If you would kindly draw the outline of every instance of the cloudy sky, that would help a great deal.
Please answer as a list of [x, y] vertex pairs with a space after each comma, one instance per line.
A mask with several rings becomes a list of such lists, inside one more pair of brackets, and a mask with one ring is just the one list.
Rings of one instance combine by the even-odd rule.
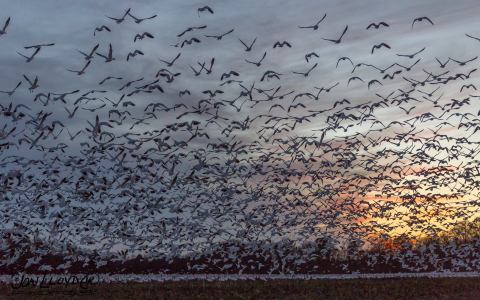
[[[457, 111], [477, 114], [479, 107], [474, 89], [461, 86], [477, 82], [476, 59], [480, 43], [465, 34], [480, 38], [477, 1], [214, 1], [204, 2], [182, 1], [3, 1], [0, 24], [11, 18], [5, 34], [0, 36], [0, 90], [10, 91], [21, 81], [20, 87], [11, 95], [2, 94], [0, 103], [6, 112], [10, 104], [28, 106], [17, 109], [29, 116], [18, 122], [8, 118], [0, 121], [4, 134], [15, 128], [14, 133], [1, 140], [15, 145], [2, 150], [4, 177], [26, 168], [37, 181], [50, 180], [54, 168], [72, 176], [72, 182], [58, 185], [56, 189], [35, 190], [34, 196], [15, 191], [7, 204], [0, 206], [7, 229], [19, 227], [15, 223], [27, 223], [28, 232], [48, 236], [61, 229], [68, 235], [101, 220], [98, 228], [76, 240], [80, 245], [94, 244], [108, 232], [130, 232], [137, 240], [118, 236], [105, 242], [107, 248], [119, 243], [152, 248], [162, 234], [172, 240], [190, 235], [193, 241], [211, 241], [210, 236], [224, 236], [224, 232], [237, 233], [236, 222], [253, 222], [245, 216], [256, 209], [265, 220], [277, 212], [268, 207], [273, 199], [259, 200], [259, 193], [282, 190], [273, 180], [276, 165], [263, 164], [264, 173], [249, 175], [242, 170], [255, 170], [255, 159], [267, 155], [288, 161], [300, 148], [288, 152], [275, 138], [284, 139], [307, 136], [318, 140], [325, 132], [325, 140], [348, 152], [342, 137], [370, 133], [370, 129], [380, 129], [371, 138], [390, 136], [411, 130], [403, 126], [381, 128], [393, 121], [404, 122], [425, 113], [442, 114], [453, 99], [464, 99], [473, 93], [468, 107]], [[147, 181], [140, 180], [130, 187], [109, 185], [109, 193], [94, 192], [96, 201], [79, 201], [75, 184], [89, 167], [93, 178], [84, 190], [93, 191], [92, 182], [103, 176], [108, 180], [126, 180], [127, 172], [147, 175], [131, 155], [124, 162], [136, 170], [120, 173], [116, 160], [124, 154], [117, 148], [107, 153], [92, 151], [95, 137], [104, 142], [113, 136], [116, 143], [105, 142], [109, 146], [130, 145], [129, 155], [147, 154], [153, 143], [137, 143], [141, 139], [147, 139], [170, 124], [197, 119], [202, 124], [195, 135], [195, 130], [167, 132], [160, 137], [171, 136], [182, 156], [154, 156], [158, 178]], [[400, 98], [414, 87], [408, 95], [416, 100], [381, 106], [375, 112], [373, 122], [343, 122], [340, 129], [331, 130], [330, 114], [312, 113], [332, 108], [332, 113], [339, 109], [337, 102], [345, 99], [344, 107], [378, 102], [392, 93]], [[315, 213], [322, 213], [337, 225], [351, 222], [351, 215], [338, 222], [337, 203], [322, 207], [312, 200], [308, 209], [312, 216], [290, 224], [285, 210], [273, 222], [289, 229], [284, 235], [305, 234], [306, 228], [324, 228], [326, 222], [315, 220]], [[234, 145], [246, 145], [247, 151], [235, 158], [246, 158], [236, 174], [230, 164], [232, 153], [214, 152], [210, 143], [228, 142]], [[437, 128], [439, 122], [420, 124], [414, 129], [431, 136], [430, 128], [457, 137], [468, 136], [476, 132], [454, 129], [463, 120], [449, 119], [455, 126]], [[218, 208], [218, 202], [227, 198], [217, 193], [243, 181], [247, 183], [240, 200], [231, 207]], [[125, 201], [125, 193], [132, 195], [149, 188], [167, 202], [156, 212], [151, 200]], [[303, 175], [298, 180], [312, 179], [311, 173], [324, 169], [295, 162], [288, 164], [289, 176], [297, 172]], [[177, 182], [177, 178], [187, 178], [192, 169], [199, 170], [212, 168], [202, 176], [209, 184]], [[111, 43], [115, 60], [108, 63], [97, 54], [88, 62], [79, 51], [88, 53], [98, 44], [97, 53], [106, 55]], [[472, 72], [470, 77], [432, 85], [432, 77], [448, 71], [445, 77]], [[38, 146], [30, 146], [40, 133], [38, 124], [53, 125], [54, 120], [60, 122], [47, 137], [40, 136]], [[351, 181], [370, 172], [363, 164], [347, 166]], [[111, 124], [101, 126], [107, 134], [96, 137], [87, 131], [95, 127], [96, 117]], [[49, 166], [23, 165], [13, 161], [14, 157], [43, 160]], [[47, 43], [56, 45], [42, 47], [33, 60], [27, 63], [20, 53], [29, 57], [34, 51], [23, 47]], [[119, 24], [107, 17], [119, 18], [128, 10], [137, 18], [155, 17], [137, 24], [129, 15]], [[81, 158], [93, 163], [88, 166], [73, 168], [65, 161]], [[450, 167], [457, 167], [462, 161], [444, 154], [438, 156]], [[393, 145], [375, 145], [365, 138], [370, 154]], [[31, 92], [24, 75], [31, 80], [38, 76], [39, 87]], [[210, 193], [217, 196], [199, 206], [191, 197], [208, 197]], [[152, 115], [152, 103], [170, 109]], [[438, 188], [446, 195], [459, 188], [455, 185]], [[365, 29], [372, 23], [385, 22], [389, 27]], [[153, 37], [134, 41], [135, 35], [149, 32]], [[179, 74], [170, 82], [157, 73]], [[336, 44], [324, 39], [336, 39], [349, 26], [340, 43]], [[298, 28], [316, 24], [326, 14], [317, 30]], [[249, 43], [255, 41], [251, 51], [246, 51], [240, 40]], [[232, 71], [240, 75], [223, 80], [221, 75]], [[267, 72], [276, 72], [278, 78], [261, 79]], [[71, 199], [75, 205], [59, 201], [58, 194]], [[136, 50], [144, 54], [126, 60], [129, 53]], [[291, 47], [273, 47], [277, 41], [290, 43]], [[88, 63], [85, 74], [79, 75], [68, 70], [80, 70]], [[253, 99], [240, 95], [253, 87]], [[197, 10], [206, 5], [213, 9], [214, 14]], [[95, 32], [95, 28], [106, 25], [111, 31]], [[220, 39], [205, 37], [232, 31]], [[381, 164], [396, 159], [386, 157], [374, 161]], [[427, 16], [435, 25], [425, 20], [413, 23], [416, 18]], [[344, 177], [343, 170], [335, 165], [338, 179]], [[181, 53], [172, 67], [160, 60], [170, 61]], [[247, 62], [260, 60], [267, 53], [260, 67]], [[329, 190], [323, 182], [315, 183], [319, 190]], [[179, 36], [186, 28], [206, 25]], [[255, 234], [272, 235], [273, 227]], [[40, 194], [41, 201], [31, 204], [30, 199]], [[164, 92], [148, 89], [158, 83]], [[40, 120], [45, 112], [51, 113], [43, 124]], [[209, 98], [207, 90], [222, 92]], [[232, 181], [222, 186], [219, 182], [223, 177]], [[301, 93], [319, 94], [315, 100]], [[199, 39], [200, 43], [184, 44], [193, 38]], [[194, 234], [190, 233], [200, 222], [202, 227]], [[108, 75], [121, 78], [108, 80], [100, 84]], [[160, 223], [162, 228], [153, 230], [149, 226]], [[202, 154], [205, 158], [203, 165], [196, 162]], [[450, 59], [445, 69], [441, 67], [437, 59], [442, 63]], [[465, 151], [472, 151], [472, 161], [478, 153], [467, 147]], [[122, 90], [123, 85], [134, 80], [139, 80]], [[61, 100], [56, 96], [74, 91]], [[179, 92], [187, 89], [191, 92], [180, 97]], [[371, 48], [384, 42], [389, 47]], [[287, 128], [291, 130], [278, 133], [274, 129]], [[234, 128], [234, 124], [245, 124], [243, 129]], [[343, 191], [354, 193], [354, 185]], [[307, 61], [305, 56], [310, 53], [316, 54]], [[212, 73], [207, 72], [213, 57]], [[115, 105], [124, 94], [123, 104]], [[378, 71], [397, 63], [385, 72]], [[312, 69], [308, 76], [298, 75]], [[412, 146], [405, 142], [400, 149]], [[77, 108], [74, 117], [67, 116]], [[202, 73], [197, 77], [192, 68]], [[213, 233], [207, 227], [217, 227]], [[404, 57], [418, 52], [413, 58]], [[411, 84], [424, 81], [429, 84]]]
[[[32, 2], [28, 4], [10, 2], [5, 4], [4, 18], [13, 17], [7, 34], [2, 37], [2, 73], [1, 89], [10, 91], [25, 74], [31, 77], [39, 76], [41, 89], [58, 93], [99, 88], [98, 82], [109, 75], [134, 79], [151, 76], [165, 66], [159, 59], [171, 59], [181, 51], [183, 55], [174, 69], [183, 74], [163, 96], [162, 101], [179, 101], [173, 97], [167, 97], [188, 85], [192, 91], [201, 91], [217, 86], [220, 71], [236, 70], [251, 82], [268, 69], [287, 74], [282, 79], [282, 91], [308, 92], [314, 87], [329, 86], [341, 81], [337, 93], [317, 104], [326, 106], [337, 99], [353, 97], [366, 99], [377, 92], [390, 91], [394, 87], [409, 87], [405, 80], [393, 80], [386, 86], [369, 91], [355, 80], [348, 86], [343, 82], [351, 77], [349, 63], [343, 60], [336, 69], [337, 59], [346, 55], [355, 63], [369, 63], [384, 68], [395, 62], [406, 65], [416, 61], [394, 56], [397, 54], [409, 54], [426, 47], [421, 57], [421, 67], [428, 70], [436, 66], [435, 57], [443, 61], [451, 57], [463, 60], [473, 57], [478, 46], [476, 41], [465, 37], [465, 32], [475, 36], [477, 4], [473, 1], [457, 1], [454, 6], [447, 1], [408, 1], [400, 3], [385, 1], [369, 1], [360, 3], [348, 1], [306, 1], [298, 2], [265, 1], [261, 3], [245, 1], [223, 1], [206, 3], [215, 9], [215, 15], [204, 14], [197, 16], [197, 8], [207, 4], [184, 1], [180, 4], [169, 3], [120, 1], [110, 2], [83, 1], [76, 3], [57, 1]], [[76, 50], [87, 51], [97, 43], [101, 43], [98, 52], [107, 53], [108, 44], [112, 43], [116, 60], [113, 64], [100, 64], [100, 57], [90, 66], [85, 76], [77, 76], [65, 69], [80, 70], [85, 61]], [[222, 33], [234, 28], [234, 32], [220, 41], [202, 37], [201, 44], [181, 48], [169, 47], [185, 39], [175, 37], [187, 27], [209, 25], [200, 35]], [[189, 65], [196, 66], [196, 61], [208, 61], [213, 57], [219, 74], [201, 78], [193, 76]], [[19, 54], [23, 46], [53, 42], [56, 46], [41, 51], [36, 59], [27, 65]], [[158, 15], [155, 19], [136, 24], [130, 20], [118, 25], [104, 16], [121, 16], [128, 7], [134, 15], [143, 16]], [[305, 62], [304, 55], [310, 52], [318, 54], [318, 66], [307, 80], [292, 73], [306, 71], [310, 65]], [[268, 55], [264, 63], [269, 66], [261, 69], [244, 63], [244, 59], [257, 60], [265, 50]], [[347, 24], [349, 29], [341, 44], [335, 45], [321, 38], [337, 38]], [[238, 39], [249, 41], [258, 38], [251, 53], [245, 53]], [[370, 22], [387, 22], [391, 27], [377, 30], [364, 30]], [[143, 51], [145, 55], [130, 63], [125, 60], [127, 54], [136, 49]], [[133, 42], [135, 33], [150, 31], [156, 38]], [[327, 16], [317, 31], [297, 28], [316, 23], [326, 12]], [[424, 22], [411, 26], [413, 19], [428, 15], [436, 26]], [[275, 41], [288, 41], [294, 47], [271, 49]], [[379, 49], [372, 55], [371, 46], [386, 42], [392, 49]], [[93, 36], [94, 27], [108, 25], [112, 33], [100, 32]], [[419, 80], [425, 75], [420, 68], [415, 68], [411, 77]], [[362, 73], [373, 78], [375, 69], [365, 68]], [[31, 103], [30, 94], [20, 95], [20, 90], [16, 97], [27, 97], [24, 102]], [[117, 95], [122, 95], [112, 86], [102, 86]], [[88, 117], [80, 112], [72, 123]], [[457, 91], [445, 90], [445, 96], [454, 96]], [[61, 119], [65, 112], [61, 106], [57, 107]], [[187, 105], [196, 103], [197, 98], [191, 97], [193, 103], [184, 100]], [[395, 109], [386, 109], [386, 113], [395, 113]], [[184, 36], [189, 38], [198, 35], [191, 33]], [[241, 113], [249, 114], [248, 108]]]

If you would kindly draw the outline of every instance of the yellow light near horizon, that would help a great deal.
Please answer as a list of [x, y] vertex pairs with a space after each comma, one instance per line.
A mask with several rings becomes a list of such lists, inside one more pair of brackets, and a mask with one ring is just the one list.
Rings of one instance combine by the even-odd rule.
[[[432, 232], [438, 230], [438, 233], [442, 232], [446, 232], [453, 228], [458, 223], [464, 221], [471, 222], [480, 217], [480, 209], [475, 206], [465, 206], [458, 203], [468, 204], [472, 199], [470, 195], [466, 195], [455, 199], [445, 198], [438, 199], [436, 203], [447, 205], [443, 209], [439, 208], [424, 209], [425, 207], [413, 216], [420, 223], [422, 223], [424, 228], [431, 228]], [[393, 229], [382, 232], [392, 237], [394, 237], [406, 234], [414, 238], [428, 237], [429, 235], [413, 226], [415, 224], [408, 224], [404, 218], [391, 218], [371, 217], [364, 220], [362, 223], [375, 223], [387, 228], [391, 227]], [[403, 200], [398, 197], [392, 198], [387, 198], [372, 196], [366, 198], [368, 198], [378, 203], [387, 202], [399, 202]], [[402, 206], [395, 207], [392, 213], [396, 213], [400, 216], [408, 216], [409, 212], [407, 208]], [[467, 208], [471, 208], [466, 219], [464, 215], [455, 217], [451, 211], [458, 211]]]

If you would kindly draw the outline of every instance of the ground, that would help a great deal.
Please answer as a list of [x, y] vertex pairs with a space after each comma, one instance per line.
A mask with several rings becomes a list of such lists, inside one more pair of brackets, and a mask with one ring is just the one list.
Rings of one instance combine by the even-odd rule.
[[13, 289], [8, 285], [4, 284], [0, 287], [0, 299], [142, 299], [363, 299], [458, 299], [480, 299], [480, 278], [440, 278], [436, 279], [420, 278], [401, 278], [397, 279], [362, 279], [340, 280], [306, 280], [236, 281], [211, 282], [207, 281], [193, 281], [149, 283], [100, 284], [84, 290], [78, 287], [66, 289], [58, 288], [41, 289], [37, 288]]

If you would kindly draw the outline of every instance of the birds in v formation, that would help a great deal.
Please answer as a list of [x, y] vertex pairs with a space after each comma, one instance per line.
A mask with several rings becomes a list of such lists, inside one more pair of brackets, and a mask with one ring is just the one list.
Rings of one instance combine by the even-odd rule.
[[[124, 63], [132, 65], [157, 54], [142, 48], [142, 43], [155, 42], [159, 33], [144, 28], [156, 22], [157, 14], [141, 16], [130, 8], [117, 15], [108, 15], [103, 24], [94, 28], [92, 46], [76, 50], [80, 55], [77, 67], [65, 67], [73, 81], [80, 76], [93, 78], [101, 89], [88, 88], [62, 92], [49, 90], [38, 73], [28, 72], [1, 92], [5, 96], [0, 106], [4, 122], [0, 131], [0, 189], [4, 204], [0, 209], [3, 223], [16, 230], [30, 231], [36, 228], [59, 245], [90, 236], [100, 251], [110, 251], [108, 241], [128, 244], [131, 252], [155, 253], [172, 251], [171, 242], [188, 251], [214, 245], [218, 240], [239, 237], [244, 241], [275, 240], [286, 237], [303, 240], [332, 233], [340, 240], [356, 237], [365, 238], [372, 233], [387, 234], [391, 231], [370, 222], [355, 221], [368, 216], [397, 220], [391, 227], [409, 225], [412, 234], [431, 228], [430, 219], [418, 217], [440, 209], [437, 220], [446, 226], [458, 219], [456, 211], [436, 199], [450, 197], [454, 201], [462, 196], [478, 197], [480, 182], [478, 166], [480, 119], [474, 103], [480, 98], [470, 77], [476, 70], [477, 56], [434, 58], [438, 65], [425, 65], [430, 45], [418, 45], [410, 52], [396, 52], [390, 41], [375, 42], [366, 50], [371, 56], [391, 54], [391, 63], [384, 66], [358, 61], [354, 55], [336, 57], [331, 72], [347, 70], [350, 75], [336, 82], [318, 81], [316, 76], [328, 67], [319, 51], [313, 48], [298, 56], [292, 54], [298, 46], [289, 41], [288, 32], [279, 40], [267, 44], [269, 37], [241, 31], [234, 25], [215, 32], [215, 10], [208, 6], [198, 7], [196, 18], [203, 22], [171, 34], [176, 54], [157, 57], [158, 71], [129, 77], [124, 72], [97, 79], [93, 69]], [[321, 34], [318, 43], [324, 47], [340, 47], [349, 42], [351, 25], [326, 28], [331, 16], [326, 12], [309, 23], [299, 24], [295, 29], [298, 34]], [[215, 47], [229, 39], [239, 57], [229, 63], [218, 57], [196, 56], [183, 48], [197, 49]], [[142, 28], [129, 40], [132, 46], [127, 53], [122, 53], [109, 38], [111, 32], [140, 24]], [[19, 54], [29, 66], [58, 43], [48, 42], [25, 47]], [[384, 21], [375, 21], [362, 28], [372, 35], [395, 27]], [[278, 52], [298, 62], [291, 69], [279, 68], [272, 60]], [[5, 19], [0, 38], [16, 34], [13, 16]], [[421, 16], [412, 21], [410, 30], [436, 25], [429, 17]], [[361, 100], [347, 95], [352, 88], [368, 92], [371, 97]], [[34, 95], [25, 103], [16, 101], [24, 88]], [[457, 87], [458, 96], [448, 99], [443, 91]], [[140, 248], [147, 240], [159, 243], [158, 247]], [[396, 119], [381, 118], [384, 111], [390, 111]], [[472, 203], [467, 214], [475, 214], [479, 206]], [[395, 197], [403, 199], [393, 204], [387, 199]], [[477, 39], [469, 32], [464, 39]], [[393, 81], [402, 83], [401, 88], [389, 83]], [[245, 69], [256, 75], [244, 75]]]

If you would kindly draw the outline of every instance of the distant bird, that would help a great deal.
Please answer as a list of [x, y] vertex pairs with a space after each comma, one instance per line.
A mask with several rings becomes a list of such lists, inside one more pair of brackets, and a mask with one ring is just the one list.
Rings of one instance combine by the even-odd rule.
[[208, 68], [205, 67], [205, 63], [202, 64], [200, 63], [197, 64], [201, 66], [201, 70], [205, 70], [206, 72], [206, 74], [210, 74], [212, 71], [213, 66], [215, 61], [215, 58], [213, 57], [210, 62], [210, 67]]
[[181, 48], [183, 48], [187, 43], [187, 45], [191, 45], [193, 43], [198, 43], [202, 42], [198, 39], [196, 38], [192, 38], [188, 40], [184, 40], [181, 44]]
[[389, 26], [387, 23], [383, 22], [378, 22], [380, 23], [373, 23], [369, 24], [366, 28], [366, 30], [368, 30], [373, 27], [373, 28], [378, 29], [380, 29], [378, 28], [382, 26], [386, 27], [390, 27]]
[[18, 54], [25, 58], [27, 63], [31, 62], [37, 54], [38, 54], [42, 47], [46, 47], [56, 45], [53, 43], [49, 43], [47, 44], [41, 44], [29, 46], [24, 47], [24, 49], [35, 49], [31, 56], [27, 56], [21, 53], [17, 52], [17, 54]]
[[465, 89], [474, 88], [472, 89], [477, 90], [476, 86], [472, 84], [467, 84], [469, 85], [462, 85], [461, 89], [460, 90], [461, 93], [465, 87]]
[[244, 45], [245, 49], [246, 52], [250, 52], [251, 51], [253, 46], [255, 43], [257, 38], [255, 38], [250, 45], [248, 45], [240, 39], [238, 40]]
[[201, 64], [201, 67], [199, 71], [198, 71], [190, 65], [189, 66], [192, 70], [193, 71], [195, 76], [197, 76], [201, 75], [203, 68], [204, 70], [204, 66], [205, 62], [202, 66]]
[[466, 36], [475, 40], [480, 41], [480, 38], [472, 36], [468, 34], [465, 34]]
[[18, 52], [16, 53], [25, 58], [27, 63], [31, 62], [38, 53], [39, 53], [40, 49], [41, 48], [37, 48], [32, 54], [31, 56], [27, 56], [21, 53]]
[[259, 61], [255, 62], [245, 59], [246, 62], [252, 64], [257, 65], [255, 66], [260, 67], [263, 60], [265, 59], [267, 52], [265, 51], [262, 57]]
[[349, 61], [351, 64], [353, 68], [354, 64], [350, 58], [348, 57], [342, 57], [338, 59], [336, 65], [336, 67], [337, 69], [340, 62], [341, 61]]
[[176, 73], [173, 73], [166, 69], [162, 69], [158, 71], [155, 77], [166, 77], [167, 79], [167, 83], [173, 82], [174, 78], [182, 74], [180, 72]]
[[180, 96], [178, 97], [181, 97], [186, 94], [191, 95], [190, 91], [188, 90], [182, 90], [184, 91], [179, 91], [178, 95]]
[[415, 107], [415, 106], [412, 107], [408, 109], [409, 110], [402, 108], [404, 107], [398, 107], [401, 109], [408, 115]]
[[151, 33], [147, 32], [143, 32], [142, 34], [139, 33], [135, 35], [134, 40], [135, 43], [137, 40], [137, 39], [142, 40], [146, 37], [147, 37], [151, 39], [155, 38], [154, 37]]
[[291, 73], [302, 75], [305, 77], [307, 77], [310, 73], [311, 71], [317, 67], [318, 63], [316, 63], [306, 72], [293, 72]]
[[234, 76], [239, 76], [239, 73], [238, 73], [234, 71], [231, 71], [227, 73], [223, 73], [221, 76], [221, 79], [219, 80], [223, 81], [226, 78], [228, 78], [233, 75]]
[[297, 26], [300, 28], [305, 29], [309, 29], [318, 30], [319, 28], [319, 24], [326, 18], [327, 14], [325, 13], [323, 17], [316, 23], [314, 25], [302, 26]]
[[13, 89], [10, 91], [0, 91], [0, 93], [3, 93], [9, 95], [7, 96], [12, 96], [18, 88], [22, 85], [22, 81], [18, 82], [14, 89]]
[[116, 59], [113, 56], [113, 51], [111, 43], [109, 45], [109, 51], [107, 55], [99, 54], [101, 53], [96, 52], [97, 55], [104, 58], [106, 63], [111, 62]]
[[470, 62], [471, 62], [477, 59], [478, 57], [479, 56], [475, 56], [474, 58], [464, 61], [460, 61], [453, 59], [449, 57], [450, 60], [456, 62], [459, 66], [463, 66]]
[[143, 18], [138, 18], [133, 15], [129, 12], [127, 14], [132, 18], [134, 19], [135, 23], [139, 24], [144, 21], [146, 20], [150, 20], [156, 18], [157, 16], [156, 14], [149, 17]]
[[371, 54], [373, 54], [376, 49], [381, 49], [383, 47], [390, 49], [392, 48], [387, 44], [383, 42], [382, 43], [374, 45], [371, 50]]
[[216, 96], [216, 94], [221, 94], [225, 93], [221, 90], [217, 90], [213, 91], [209, 90], [202, 91], [203, 94], [207, 94], [212, 98]]
[[314, 57], [319, 58], [318, 54], [314, 53], [316, 52], [311, 52], [306, 54], [305, 55], [305, 59], [307, 62], [308, 63], [311, 58]]
[[204, 6], [199, 8], [198, 7], [197, 12], [198, 16], [200, 16], [200, 13], [203, 12], [207, 11], [208, 12], [211, 14], [214, 14], [214, 11], [208, 6]]
[[413, 67], [420, 62], [421, 59], [419, 59], [411, 65], [409, 66], [404, 66], [398, 63], [396, 64], [399, 66], [403, 68], [407, 71], [410, 71], [412, 68]]
[[190, 27], [185, 30], [179, 34], [178, 33], [177, 37], [181, 37], [186, 33], [194, 30], [203, 29], [207, 28], [207, 25], [201, 25], [203, 26]]
[[402, 57], [406, 57], [412, 59], [418, 54], [422, 52], [427, 48], [425, 47], [422, 48], [422, 49], [412, 54], [395, 54], [398, 56]]
[[181, 55], [181, 53], [178, 53], [174, 59], [170, 61], [168, 61], [160, 59], [160, 61], [165, 63], [165, 65], [166, 63], [168, 67], [172, 67], [175, 62]]
[[378, 80], [374, 79], [369, 81], [367, 87], [368, 85], [368, 89], [370, 89], [371, 85], [376, 84], [384, 85]]
[[54, 43], [48, 43], [44, 44], [40, 44], [28, 46], [24, 47], [24, 49], [30, 49], [35, 48], [33, 49], [38, 49], [42, 47], [46, 47], [53, 46], [56, 44]]
[[94, 33], [94, 37], [96, 34], [96, 32], [101, 32], [105, 30], [106, 31], [111, 32], [111, 29], [105, 25], [101, 25], [103, 26], [97, 27], [95, 28]]
[[118, 24], [122, 23], [125, 19], [126, 17], [129, 13], [131, 9], [132, 8], [128, 8], [125, 13], [124, 13], [122, 17], [118, 18], [106, 16], [108, 18], [115, 21]]
[[7, 31], [6, 31], [10, 23], [11, 19], [9, 16], [4, 24], [2, 29], [0, 29], [0, 36], [1, 36], [7, 33]]
[[105, 97], [103, 98], [112, 104], [114, 108], [118, 107], [118, 106], [124, 99], [126, 95], [124, 94], [121, 95], [119, 99], [116, 103], [110, 100], [109, 98]]
[[[71, 141], [73, 141], [79, 134], [83, 133], [83, 130], [76, 131], [78, 132], [76, 133], [72, 135], [72, 134], [67, 127], [67, 131]], [[78, 107], [76, 107], [75, 112], [77, 108], [78, 110]]]
[[24, 79], [30, 84], [29, 91], [32, 92], [34, 92], [32, 91], [39, 87], [38, 82], [38, 76], [35, 76], [35, 78], [32, 82], [26, 75], [23, 75]]
[[267, 70], [269, 71], [264, 72], [260, 80], [261, 81], [263, 82], [266, 77], [267, 79], [267, 80], [271, 78], [275, 78], [279, 80], [280, 80], [280, 75], [283, 75], [281, 74], [271, 70]]
[[124, 78], [120, 77], [107, 76], [107, 77], [103, 79], [103, 80], [99, 82], [99, 85], [101, 85], [106, 82], [106, 81], [112, 79], [121, 80]]
[[351, 81], [355, 80], [359, 80], [359, 81], [363, 82], [365, 81], [361, 78], [357, 76], [352, 76], [354, 77], [349, 78], [347, 85], [347, 86], [349, 85]]
[[425, 17], [419, 17], [414, 19], [412, 23], [412, 28], [413, 28], [416, 22], [420, 22], [425, 21], [429, 22], [431, 25], [435, 25], [434, 24], [428, 17], [424, 16]]
[[127, 56], [126, 60], [129, 61], [129, 59], [137, 56], [138, 55], [142, 55], [143, 57], [144, 53], [140, 50], [137, 49], [132, 52], [129, 52]]
[[215, 39], [220, 40], [225, 36], [233, 32], [235, 30], [233, 29], [230, 30], [222, 34], [218, 35], [205, 35], [205, 37], [217, 38]]
[[443, 63], [437, 58], [435, 56], [435, 60], [440, 64], [440, 68], [445, 68], [448, 63], [451, 59], [450, 58], [446, 61]]
[[91, 61], [92, 60], [88, 60], [87, 62], [82, 69], [77, 71], [77, 70], [66, 69], [69, 71], [77, 74], [78, 75], [83, 75], [85, 72], [86, 68], [90, 65]]
[[279, 47], [283, 48], [282, 47], [286, 46], [290, 48], [292, 47], [291, 44], [286, 41], [281, 42], [277, 41], [273, 46], [273, 48]]
[[321, 38], [324, 40], [332, 42], [336, 44], [342, 43], [341, 42], [341, 41], [343, 37], [347, 31], [348, 29], [348, 25], [347, 25], [338, 39], [331, 39]]
[[96, 44], [92, 49], [93, 50], [90, 50], [89, 54], [86, 53], [79, 50], [76, 50], [84, 56], [85, 60], [90, 60], [94, 57], [93, 56], [98, 48], [100, 44]]
[[73, 118], [75, 114], [79, 107], [80, 106], [75, 106], [74, 110], [72, 111], [71, 111], [66, 107], [64, 107], [65, 111], [67, 112], [68, 116], [69, 119]]

